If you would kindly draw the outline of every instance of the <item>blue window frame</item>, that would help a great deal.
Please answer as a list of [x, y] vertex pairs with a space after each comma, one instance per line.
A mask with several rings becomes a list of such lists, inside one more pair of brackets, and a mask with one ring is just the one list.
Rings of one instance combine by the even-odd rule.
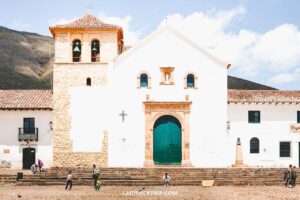
[[195, 87], [195, 83], [194, 76], [193, 74], [188, 74], [187, 77], [187, 87], [190, 88], [194, 88]]
[[140, 87], [148, 87], [148, 75], [144, 73], [140, 75]]
[[297, 111], [297, 123], [300, 123], [300, 111]]
[[260, 111], [248, 111], [248, 122], [251, 123], [260, 123]]

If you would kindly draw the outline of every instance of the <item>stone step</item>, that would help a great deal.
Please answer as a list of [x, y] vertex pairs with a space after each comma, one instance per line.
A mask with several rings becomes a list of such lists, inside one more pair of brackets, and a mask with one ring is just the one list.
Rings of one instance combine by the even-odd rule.
[[[171, 181], [172, 185], [201, 185], [202, 180], [215, 180], [215, 185], [283, 185], [284, 181], [283, 180], [284, 173], [287, 169], [279, 168], [170, 168], [102, 168], [100, 178], [103, 185], [134, 185], [138, 186], [153, 185], [162, 185], [162, 177], [165, 172], [169, 173], [171, 177]], [[20, 180], [16, 185], [64, 185], [66, 181], [66, 176], [69, 169], [65, 168], [51, 168], [39, 175], [24, 175], [24, 179]], [[92, 185], [91, 174], [92, 169], [77, 168], [72, 168], [74, 185]]]
[[0, 174], [0, 182], [3, 183], [12, 183], [16, 182], [16, 175], [4, 174]]
[[[162, 181], [154, 181], [146, 180], [142, 181], [138, 180], [130, 180], [132, 181], [124, 180], [110, 180], [108, 181], [101, 181], [102, 186], [151, 186], [162, 185]], [[246, 181], [215, 181], [215, 185], [222, 186], [226, 186], [230, 185], [235, 186], [240, 186], [245, 185], [243, 186], [252, 185], [256, 186], [261, 185], [271, 186], [274, 185], [284, 185], [284, 183], [280, 182], [269, 182], [271, 181], [263, 182], [250, 182], [250, 183]], [[18, 182], [15, 184], [19, 186], [40, 185], [65, 185], [66, 181], [42, 181], [40, 182]], [[202, 184], [202, 180], [184, 180], [182, 181], [171, 181], [171, 185], [180, 185], [201, 186]], [[94, 182], [90, 181], [73, 181], [73, 186], [80, 185], [88, 185], [92, 186]]]
[[[218, 176], [214, 177], [210, 176], [193, 176], [189, 177], [185, 176], [171, 176], [172, 180], [176, 180], [195, 179], [200, 179], [205, 180], [209, 179], [220, 180], [226, 179], [227, 180], [235, 179], [233, 180], [245, 180], [252, 179], [254, 178], [250, 176], [246, 177], [242, 177], [238, 176], [234, 177]], [[115, 179], [122, 180], [120, 179], [127, 180], [145, 180], [143, 179], [152, 180], [160, 180], [163, 178], [160, 176], [138, 176], [140, 177], [132, 176], [104, 176], [100, 175], [100, 178], [104, 180], [111, 180]], [[30, 180], [49, 179], [60, 179], [65, 180], [67, 176], [38, 176], [32, 175], [34, 176], [26, 176], [22, 179], [25, 180]], [[278, 176], [280, 177], [274, 176], [260, 176], [262, 177], [257, 177], [254, 179], [259, 180], [274, 180], [279, 181], [283, 180], [283, 176]], [[83, 179], [90, 180], [92, 176], [76, 176], [72, 175], [74, 180]]]

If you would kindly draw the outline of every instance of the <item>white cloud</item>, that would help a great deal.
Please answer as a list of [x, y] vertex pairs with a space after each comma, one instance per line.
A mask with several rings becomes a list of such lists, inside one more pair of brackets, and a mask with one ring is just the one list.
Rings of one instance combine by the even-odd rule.
[[297, 69], [292, 72], [277, 74], [270, 78], [268, 82], [271, 84], [276, 85], [277, 85], [293, 82], [299, 80], [300, 80], [300, 69]]
[[130, 22], [132, 21], [132, 17], [131, 16], [127, 16], [123, 18], [114, 16], [107, 16], [103, 13], [100, 13], [99, 15], [99, 19], [106, 23], [113, 24], [117, 25], [122, 27], [124, 36], [124, 41], [125, 45], [132, 45], [138, 42], [140, 34], [141, 34], [141, 30], [137, 30], [137, 31], [132, 30], [130, 26]]
[[296, 74], [286, 73], [282, 73], [284, 74], [279, 74], [274, 76], [271, 78], [270, 78], [269, 82], [272, 84], [277, 85], [285, 83], [291, 82], [297, 79], [298, 77], [294, 75]]
[[20, 20], [13, 20], [13, 22], [9, 25], [9, 29], [10, 28], [14, 30], [23, 31], [29, 31], [30, 27], [30, 24], [27, 23]]
[[[283, 24], [271, 30], [264, 33], [259, 33], [249, 30], [242, 29], [235, 33], [227, 31], [227, 27], [230, 31], [230, 25], [236, 20], [242, 19], [246, 11], [242, 6], [234, 9], [225, 11], [212, 11], [208, 13], [196, 12], [190, 15], [186, 16], [177, 13], [167, 16], [167, 22], [170, 25], [181, 31], [190, 38], [200, 45], [204, 47], [208, 48], [221, 58], [226, 60], [233, 65], [238, 76], [255, 79], [263, 74], [268, 74], [269, 80], [263, 80], [273, 84], [285, 83], [300, 80], [300, 76], [294, 75], [294, 70], [300, 66], [300, 32], [296, 26], [292, 24]], [[159, 26], [165, 25], [166, 20], [162, 20]]]
[[[224, 30], [236, 16], [240, 16], [245, 13], [245, 9], [241, 7], [228, 11], [224, 11], [216, 12], [212, 11], [208, 14], [200, 12], [196, 12], [192, 14], [185, 17], [178, 13], [167, 16], [167, 20], [168, 25], [174, 26], [176, 28], [180, 30], [195, 41], [204, 46], [213, 47], [217, 45], [223, 40], [222, 36], [224, 35]], [[165, 25], [166, 20], [163, 20], [159, 26]]]

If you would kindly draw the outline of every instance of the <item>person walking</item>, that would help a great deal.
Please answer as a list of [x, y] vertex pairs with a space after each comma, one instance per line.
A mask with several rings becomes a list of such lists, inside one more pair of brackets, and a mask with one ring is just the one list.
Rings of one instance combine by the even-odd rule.
[[169, 177], [168, 173], [164, 173], [166, 174], [163, 176], [163, 182], [164, 186], [167, 186], [165, 187], [170, 186], [170, 175]]
[[296, 185], [297, 172], [296, 171], [296, 166], [293, 166], [292, 170], [291, 171], [291, 183], [292, 187], [295, 187]]
[[288, 187], [290, 185], [291, 181], [291, 176], [292, 166], [290, 163], [289, 167], [285, 173], [284, 179], [285, 181], [285, 186]]
[[68, 175], [67, 176], [67, 180], [65, 188], [66, 191], [68, 188], [68, 186], [70, 186], [69, 189], [70, 191], [72, 187], [72, 171], [69, 171]]
[[96, 191], [96, 189], [97, 181], [99, 177], [100, 173], [101, 172], [99, 168], [98, 169], [94, 163], [93, 167], [93, 171], [92, 178], [94, 182], [94, 187]]

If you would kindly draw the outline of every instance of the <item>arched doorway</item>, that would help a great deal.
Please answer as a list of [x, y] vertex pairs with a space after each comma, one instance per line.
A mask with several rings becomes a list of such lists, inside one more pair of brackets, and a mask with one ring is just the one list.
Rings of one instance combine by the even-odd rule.
[[34, 164], [35, 162], [35, 155], [36, 157], [35, 153], [36, 153], [34, 148], [24, 148], [23, 151], [23, 169], [30, 169], [33, 163]]
[[182, 157], [182, 145], [181, 147], [182, 142], [181, 125], [179, 121], [174, 117], [170, 115], [165, 115], [158, 118], [155, 122], [153, 128], [153, 159], [155, 164], [181, 165]]

